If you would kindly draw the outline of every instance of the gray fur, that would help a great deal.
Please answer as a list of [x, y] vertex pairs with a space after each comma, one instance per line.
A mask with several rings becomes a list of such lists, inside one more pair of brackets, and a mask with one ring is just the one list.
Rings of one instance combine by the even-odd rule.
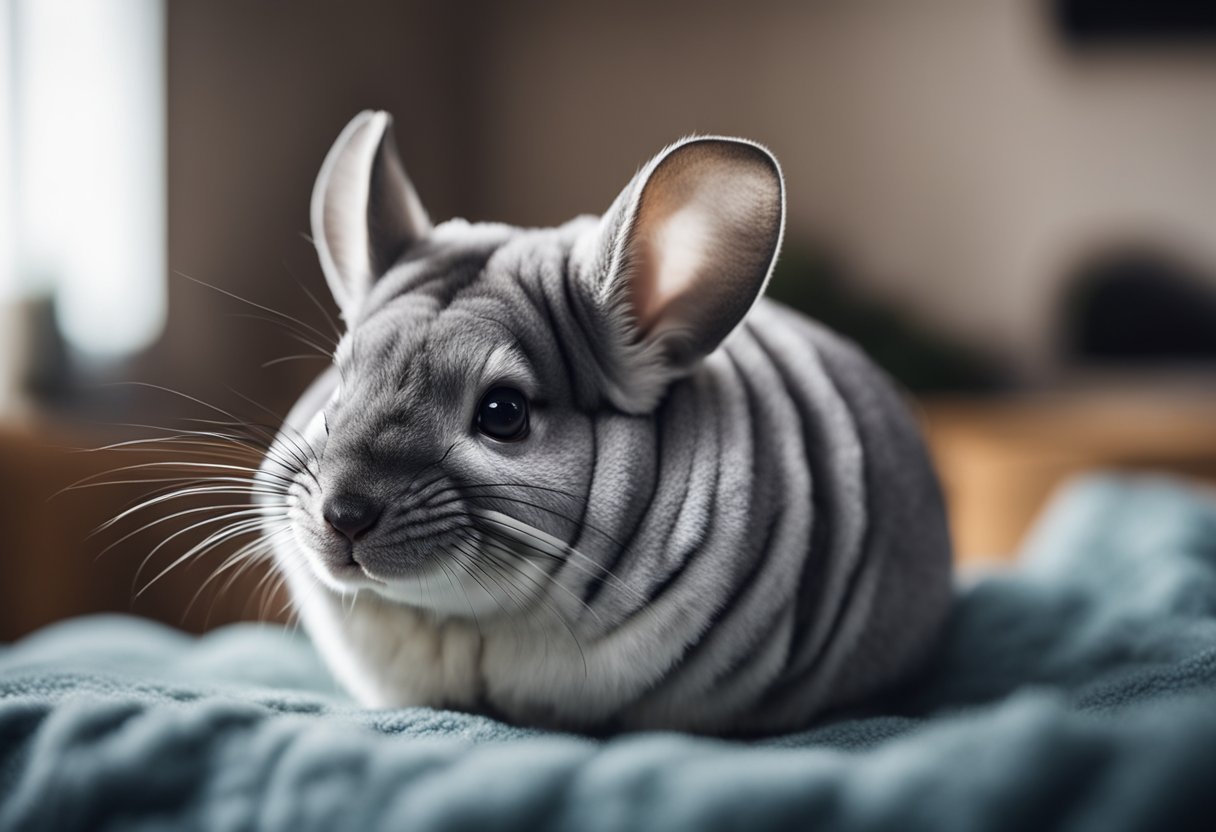
[[[298, 402], [262, 470], [268, 487], [290, 480], [289, 530], [275, 550], [304, 624], [339, 677], [362, 701], [381, 706], [426, 705], [487, 711], [515, 721], [588, 730], [667, 728], [722, 734], [770, 733], [804, 726], [818, 714], [878, 692], [909, 672], [926, 651], [948, 607], [950, 550], [939, 489], [911, 418], [887, 381], [851, 344], [798, 314], [758, 297], [779, 246], [785, 203], [779, 168], [763, 148], [739, 140], [695, 139], [676, 144], [640, 172], [607, 214], [540, 231], [462, 222], [389, 227], [362, 218], [393, 215], [425, 219], [425, 212], [383, 211], [384, 198], [414, 204], [392, 188], [409, 187], [389, 140], [390, 123], [384, 114], [362, 114], [343, 135], [364, 134], [365, 182], [351, 193], [320, 177], [313, 215], [326, 217], [326, 193], [336, 192], [349, 226], [313, 227], [348, 327], [334, 364]], [[520, 442], [499, 443], [477, 435], [472, 416], [484, 390], [508, 381], [533, 401], [531, 434]], [[388, 507], [370, 533], [350, 544], [320, 519], [323, 496], [341, 491], [369, 495]], [[640, 275], [669, 254], [652, 247], [701, 241], [709, 255], [669, 261], [687, 280], [666, 296], [646, 295]], [[369, 256], [344, 255], [356, 271], [344, 274], [325, 251], [334, 236], [364, 240]], [[408, 239], [390, 269], [365, 272], [392, 240]], [[686, 207], [693, 231], [663, 237], [663, 222]], [[340, 141], [326, 167], [359, 167], [341, 155]]]

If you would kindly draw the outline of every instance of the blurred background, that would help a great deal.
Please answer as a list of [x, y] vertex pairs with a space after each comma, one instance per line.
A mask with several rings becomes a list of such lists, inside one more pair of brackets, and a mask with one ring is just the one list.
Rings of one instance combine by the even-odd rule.
[[0, 0], [0, 592], [0, 640], [61, 617], [98, 610], [130, 611], [196, 630], [244, 617], [283, 618], [281, 603], [257, 569], [207, 580], [248, 537], [159, 575], [217, 526], [184, 530], [232, 498], [159, 506], [93, 535], [92, 529], [164, 483], [93, 484], [185, 474], [155, 466], [180, 457], [155, 446], [79, 451], [239, 417], [270, 428], [324, 364], [305, 343], [330, 334], [331, 305], [306, 233], [309, 190], [324, 154], [347, 120], [364, 107], [391, 110], [405, 163], [431, 215], [542, 226], [606, 208], [637, 167], [671, 140], [695, 132], [737, 134], [768, 144], [784, 164], [789, 194], [788, 242], [770, 292], [860, 341], [913, 395], [944, 480], [960, 559], [1009, 558], [1052, 489], [1071, 474], [1094, 468], [1134, 468], [1216, 479], [1216, 6], [1178, 0], [857, 0], [541, 3], [264, 0]]

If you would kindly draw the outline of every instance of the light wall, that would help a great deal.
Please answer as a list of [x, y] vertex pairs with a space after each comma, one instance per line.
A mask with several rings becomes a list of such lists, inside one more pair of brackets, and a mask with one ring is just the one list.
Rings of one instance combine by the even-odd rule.
[[689, 132], [738, 133], [769, 143], [782, 160], [788, 178], [791, 239], [821, 240], [844, 256], [872, 292], [904, 303], [924, 318], [1008, 357], [1040, 378], [1050, 370], [1055, 336], [1053, 310], [1061, 282], [1081, 258], [1123, 240], [1159, 242], [1216, 270], [1216, 44], [1187, 50], [1113, 49], [1078, 54], [1066, 50], [1051, 29], [1047, 4], [1030, 0], [855, 0], [849, 2], [751, 3], [743, 15], [738, 4], [671, 3], [525, 4], [482, 21], [484, 54], [480, 214], [525, 223], [551, 223], [577, 211], [601, 210], [635, 167], [665, 143]]
[[[1080, 259], [1120, 240], [1160, 241], [1216, 271], [1216, 45], [1188, 50], [1110, 49], [1079, 54], [1064, 49], [1050, 29], [1045, 3], [1028, 0], [820, 0], [816, 2], [731, 2], [466, 3], [177, 0], [169, 6], [169, 266], [317, 322], [316, 311], [294, 281], [320, 288], [314, 254], [305, 241], [308, 196], [316, 168], [346, 119], [365, 106], [391, 109], [406, 165], [432, 215], [544, 225], [605, 208], [633, 171], [667, 142], [694, 131], [740, 134], [765, 142], [778, 153], [789, 179], [790, 239], [829, 245], [854, 268], [861, 287], [1017, 363], [1033, 378], [1049, 379], [1055, 345], [1055, 303], [1062, 282]], [[191, 379], [191, 389], [220, 396], [227, 385], [259, 390], [271, 405], [284, 406], [318, 367], [305, 362], [258, 371], [259, 363], [294, 350], [274, 328], [227, 317], [234, 303], [173, 276], [169, 334], [153, 355], [164, 381]]]
[[267, 314], [190, 280], [184, 275], [281, 311], [326, 332], [331, 327], [305, 290], [329, 303], [308, 233], [308, 204], [314, 177], [329, 146], [352, 115], [365, 108], [385, 108], [397, 114], [399, 146], [406, 158], [420, 162], [410, 171], [440, 216], [458, 211], [460, 166], [471, 153], [457, 131], [463, 105], [449, 88], [459, 69], [460, 44], [451, 43], [450, 15], [437, 4], [375, 0], [334, 3], [321, 0], [176, 0], [168, 5], [169, 326], [164, 337], [131, 376], [168, 385], [268, 422], [274, 419], [228, 391], [231, 386], [281, 415], [325, 362], [303, 358], [263, 368], [263, 363], [310, 351], [274, 323], [242, 316]]

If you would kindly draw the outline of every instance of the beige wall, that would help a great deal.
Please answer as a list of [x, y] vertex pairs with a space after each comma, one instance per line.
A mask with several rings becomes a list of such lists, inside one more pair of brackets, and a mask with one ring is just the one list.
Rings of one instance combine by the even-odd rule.
[[855, 2], [751, 3], [743, 17], [737, 4], [537, 4], [499, 15], [487, 51], [483, 211], [487, 215], [535, 224], [603, 206], [630, 171], [665, 142], [691, 131], [740, 133], [769, 143], [788, 173], [792, 237], [823, 239], [846, 256], [869, 286], [980, 344], [989, 344], [1031, 369], [1048, 365], [1052, 347], [1051, 313], [1059, 281], [1079, 256], [1127, 235], [1166, 242], [1216, 268], [1216, 47], [1184, 53], [1117, 52], [1071, 55], [1054, 39], [1041, 3], [1028, 0], [859, 0]]
[[439, 4], [382, 0], [336, 3], [313, 0], [176, 0], [168, 5], [168, 149], [170, 308], [168, 331], [133, 376], [179, 386], [208, 401], [227, 403], [256, 418], [258, 412], [227, 393], [230, 385], [281, 412], [324, 364], [297, 360], [261, 370], [262, 362], [307, 350], [272, 325], [235, 316], [257, 311], [182, 278], [177, 271], [284, 311], [324, 330], [329, 325], [298, 284], [302, 283], [328, 302], [313, 248], [306, 238], [311, 185], [328, 147], [351, 116], [363, 108], [385, 108], [397, 113], [399, 144], [405, 157], [416, 162], [410, 171], [439, 216], [458, 211], [465, 160], [471, 152], [456, 82], [460, 79], [459, 45], [449, 42], [453, 30]]
[[[170, 266], [305, 315], [316, 313], [284, 268], [314, 287], [320, 284], [312, 252], [300, 240], [313, 175], [329, 143], [352, 112], [371, 105], [395, 111], [405, 161], [433, 215], [544, 224], [604, 208], [635, 168], [668, 141], [691, 132], [736, 133], [765, 141], [780, 155], [789, 179], [791, 240], [823, 240], [854, 266], [866, 288], [1040, 373], [1051, 365], [1054, 298], [1070, 266], [1095, 247], [1129, 237], [1161, 241], [1216, 268], [1216, 51], [1067, 53], [1055, 40], [1039, 2], [1028, 0], [821, 0], [817, 2], [521, 3], [261, 2], [175, 0], [170, 9]], [[222, 314], [235, 307], [175, 277], [170, 335], [157, 354], [221, 384], [247, 375], [283, 404], [314, 369], [304, 362], [258, 376], [249, 365], [290, 351], [291, 341]]]

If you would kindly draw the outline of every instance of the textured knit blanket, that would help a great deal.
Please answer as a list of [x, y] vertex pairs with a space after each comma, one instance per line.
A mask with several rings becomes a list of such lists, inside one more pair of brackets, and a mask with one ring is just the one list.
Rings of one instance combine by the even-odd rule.
[[196, 638], [130, 617], [97, 617], [65, 622], [0, 649], [0, 829], [460, 830], [965, 829], [1078, 829], [1091, 830], [1209, 828], [1216, 815], [1216, 502], [1202, 491], [1165, 481], [1091, 477], [1066, 490], [1043, 518], [1015, 570], [966, 582], [932, 666], [902, 691], [805, 732], [754, 742], [722, 742], [670, 733], [591, 738], [526, 730], [477, 716], [421, 709], [370, 712], [338, 692], [304, 637], [270, 626], [236, 625]]

